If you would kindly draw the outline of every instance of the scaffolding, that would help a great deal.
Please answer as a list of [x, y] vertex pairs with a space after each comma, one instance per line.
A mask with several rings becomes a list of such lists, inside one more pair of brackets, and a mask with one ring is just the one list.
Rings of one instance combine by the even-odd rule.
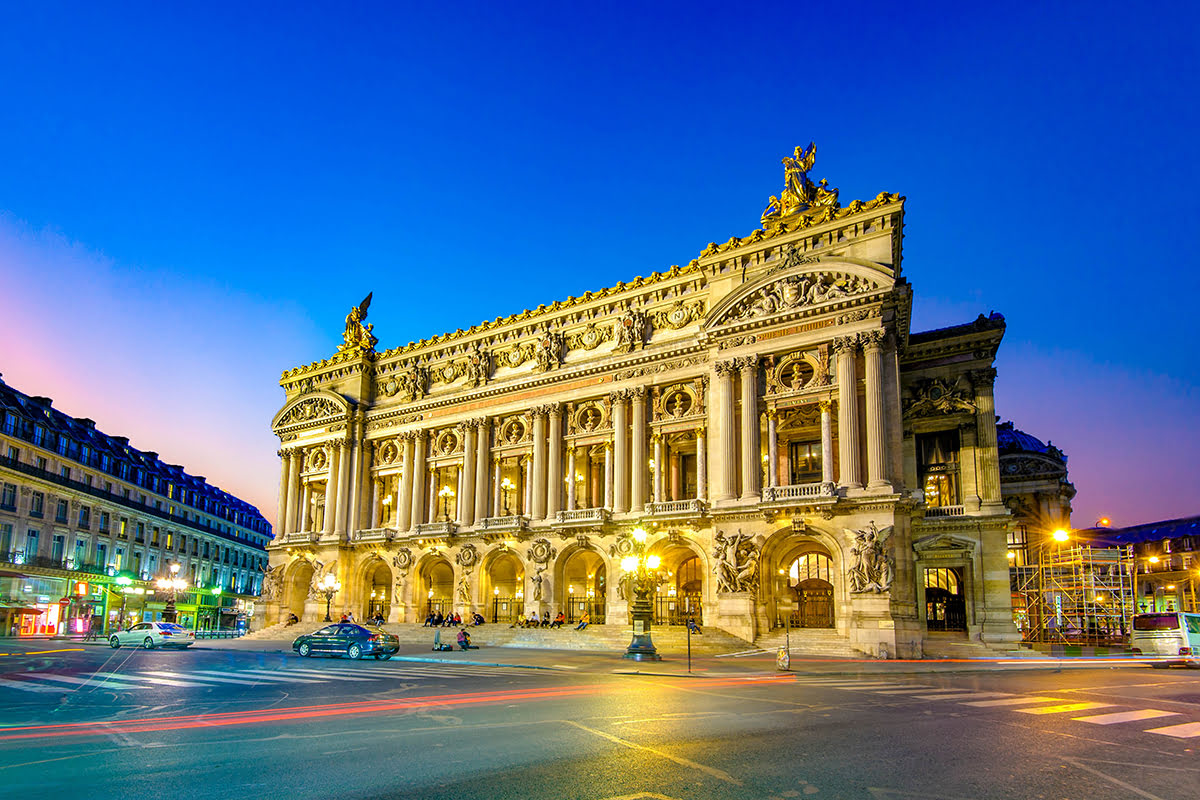
[[1080, 546], [1071, 548], [1047, 548], [1041, 551], [1037, 565], [1014, 568], [1012, 572], [1014, 616], [1026, 642], [1120, 645], [1125, 642], [1134, 612], [1133, 562], [1123, 548], [1096, 548]]

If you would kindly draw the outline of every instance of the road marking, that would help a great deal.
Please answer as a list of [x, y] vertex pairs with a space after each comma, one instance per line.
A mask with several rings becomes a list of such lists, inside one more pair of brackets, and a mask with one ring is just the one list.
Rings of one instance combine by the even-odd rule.
[[[295, 674], [303, 677], [318, 678], [325, 680], [368, 681], [372, 681], [378, 678], [370, 676], [355, 677], [334, 671], [330, 670], [322, 670], [299, 668], [284, 668], [274, 671], [264, 671], [275, 676]], [[243, 672], [249, 672], [249, 670], [243, 670]]]
[[1112, 704], [1093, 702], [1079, 702], [1052, 706], [1046, 706], [1034, 708], [1030, 708], [1014, 709], [1020, 713], [1024, 713], [1040, 715], [1066, 713], [1096, 708], [1112, 707]]
[[41, 680], [47, 680], [71, 684], [77, 686], [89, 686], [98, 688], [105, 685], [112, 686], [116, 688], [133, 688], [134, 684], [123, 684], [118, 681], [97, 680], [90, 678], [85, 679], [71, 676], [59, 675], [48, 673], [28, 673], [29, 677], [34, 677]]
[[198, 686], [204, 686], [206, 685], [163, 678], [146, 677], [130, 674], [110, 673], [98, 672], [93, 674], [94, 676], [119, 681], [135, 681], [177, 687], [190, 688], [194, 688]]
[[[289, 677], [283, 672], [279, 670], [239, 670], [239, 674], [245, 674], [257, 676], [261, 676], [261, 680], [270, 681], [309, 684], [313, 684], [327, 682], [329, 679], [317, 679], [310, 677]], [[204, 670], [195, 671], [200, 674], [206, 675], [210, 674], [223, 676], [229, 673]]]
[[993, 700], [989, 700], [966, 702], [962, 704], [975, 707], [989, 707], [1019, 705], [1024, 704], [1046, 702], [1062, 702], [1061, 698], [1034, 696], [1027, 696], [1025, 697], [1015, 697]]
[[142, 674], [159, 677], [178, 679], [188, 679], [208, 681], [220, 683], [228, 683], [246, 685], [257, 685], [257, 681], [245, 680], [241, 680], [225, 677], [206, 677], [200, 678], [194, 675], [178, 673], [166, 671], [142, 671]]
[[1145, 732], [1166, 735], [1178, 738], [1191, 738], [1200, 737], [1200, 722], [1194, 722], [1146, 730]]
[[1010, 693], [988, 692], [973, 692], [969, 690], [957, 690], [953, 692], [925, 695], [916, 695], [914, 699], [933, 701], [948, 700], [958, 700], [974, 698], [978, 699], [1002, 697], [1011, 697]]
[[805, 686], [815, 686], [843, 690], [862, 690], [892, 688], [897, 688], [905, 685], [894, 682], [880, 682], [876, 681], [870, 682], [839, 681], [835, 682], [821, 681], [823, 682], [798, 682]]
[[1111, 782], [1127, 791], [1149, 800], [1164, 800], [1156, 795], [1151, 794], [1116, 778], [1086, 765], [1074, 759], [1064, 759], [1069, 763], [1076, 767], [1103, 779]]
[[1096, 724], [1105, 725], [1136, 721], [1168, 716], [1177, 716], [1179, 712], [1173, 712], [1151, 709], [1144, 709], [1134, 711], [1110, 713], [1072, 718], [1076, 721], [1081, 721]]
[[6, 686], [24, 691], [42, 693], [61, 693], [67, 691], [65, 688], [53, 687], [48, 687], [24, 681], [0, 678], [0, 686]]
[[685, 759], [657, 749], [635, 743], [617, 736], [586, 726], [572, 720], [563, 720], [564, 723], [575, 727], [625, 747], [650, 753], [669, 760], [680, 765], [699, 770], [719, 779], [737, 786], [743, 786], [742, 782], [722, 770]]

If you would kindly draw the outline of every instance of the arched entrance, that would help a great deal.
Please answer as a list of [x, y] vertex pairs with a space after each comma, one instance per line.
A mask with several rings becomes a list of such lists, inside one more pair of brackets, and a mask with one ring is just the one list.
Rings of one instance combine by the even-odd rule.
[[697, 624], [703, 625], [703, 611], [702, 602], [704, 578], [706, 571], [703, 561], [696, 553], [686, 546], [678, 545], [666, 549], [661, 555], [662, 567], [667, 579], [656, 589], [653, 623], [657, 625], [686, 625], [688, 618], [694, 618]]
[[285, 589], [284, 600], [282, 604], [282, 617], [281, 621], [286, 622], [291, 614], [295, 614], [298, 619], [304, 620], [305, 605], [307, 601], [313, 573], [312, 563], [305, 560], [299, 560], [291, 568]]
[[961, 566], [950, 568], [933, 568], [924, 570], [926, 618], [927, 631], [954, 631], [965, 632], [967, 628], [965, 596]]
[[454, 578], [453, 569], [448, 561], [442, 557], [427, 563], [421, 572], [421, 579], [420, 590], [423, 595], [424, 614], [432, 613], [453, 614], [453, 600]]
[[362, 621], [370, 620], [379, 614], [385, 621], [388, 617], [391, 606], [391, 582], [392, 576], [390, 568], [382, 560], [377, 560], [368, 565], [364, 573], [362, 588]]
[[602, 557], [593, 550], [578, 550], [567, 558], [563, 566], [563, 584], [565, 588], [561, 590], [565, 597], [565, 611], [568, 622], [576, 622], [585, 611], [589, 613], [591, 624], [601, 624], [605, 623], [606, 603], [606, 567]]
[[487, 567], [486, 576], [487, 584], [484, 588], [487, 593], [485, 597], [490, 595], [489, 614], [491, 621], [496, 622], [512, 623], [523, 613], [524, 595], [524, 571], [520, 560], [512, 552], [505, 552], [495, 557]]
[[813, 550], [799, 554], [787, 569], [787, 584], [791, 591], [791, 626], [801, 628], [835, 628], [834, 611], [834, 589], [832, 581], [832, 563], [828, 554]]

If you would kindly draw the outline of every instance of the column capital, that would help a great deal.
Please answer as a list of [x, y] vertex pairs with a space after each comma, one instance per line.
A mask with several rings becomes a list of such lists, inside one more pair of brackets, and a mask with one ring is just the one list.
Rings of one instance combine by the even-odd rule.
[[618, 389], [609, 393], [608, 398], [609, 402], [615, 404], [623, 404], [630, 398], [631, 390], [627, 389]]
[[640, 400], [644, 399], [647, 393], [646, 386], [641, 385], [628, 389], [629, 397], [634, 400]]
[[865, 352], [874, 352], [882, 349], [888, 335], [886, 330], [881, 328], [864, 332], [858, 336]]
[[714, 372], [719, 376], [731, 375], [736, 371], [735, 362], [731, 360], [732, 361], [722, 361], [714, 362], [713, 367]]
[[759, 359], [757, 355], [739, 356], [733, 360], [734, 367], [740, 372], [744, 373], [748, 371], [757, 369]]
[[775, 421], [778, 419], [778, 409], [773, 405], [768, 405], [765, 411], [765, 414], [768, 420]]
[[833, 403], [830, 399], [825, 399], [818, 401], [819, 410], [823, 413], [830, 413], [832, 409]]
[[838, 356], [846, 355], [847, 354], [852, 355], [856, 352], [858, 345], [858, 335], [850, 335], [834, 338], [832, 342], [833, 349]]
[[976, 390], [985, 389], [992, 389], [997, 373], [995, 368], [989, 367], [984, 368], [969, 370], [967, 374], [973, 385]]
[[694, 434], [698, 437], [707, 437], [707, 426], [702, 424], [697, 426], [694, 430]]

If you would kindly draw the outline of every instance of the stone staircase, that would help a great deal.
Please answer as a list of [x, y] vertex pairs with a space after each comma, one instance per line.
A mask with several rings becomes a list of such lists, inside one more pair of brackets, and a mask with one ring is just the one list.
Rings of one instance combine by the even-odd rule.
[[756, 647], [770, 651], [775, 651], [784, 646], [790, 637], [790, 652], [793, 657], [802, 656], [864, 658], [865, 654], [851, 646], [848, 640], [833, 629], [791, 629], [789, 638], [788, 632], [782, 629], [776, 629], [759, 637], [755, 642]]
[[302, 622], [290, 625], [280, 623], [251, 632], [241, 637], [242, 641], [250, 640], [273, 641], [291, 641], [300, 635], [314, 632], [327, 623], [321, 622]]

